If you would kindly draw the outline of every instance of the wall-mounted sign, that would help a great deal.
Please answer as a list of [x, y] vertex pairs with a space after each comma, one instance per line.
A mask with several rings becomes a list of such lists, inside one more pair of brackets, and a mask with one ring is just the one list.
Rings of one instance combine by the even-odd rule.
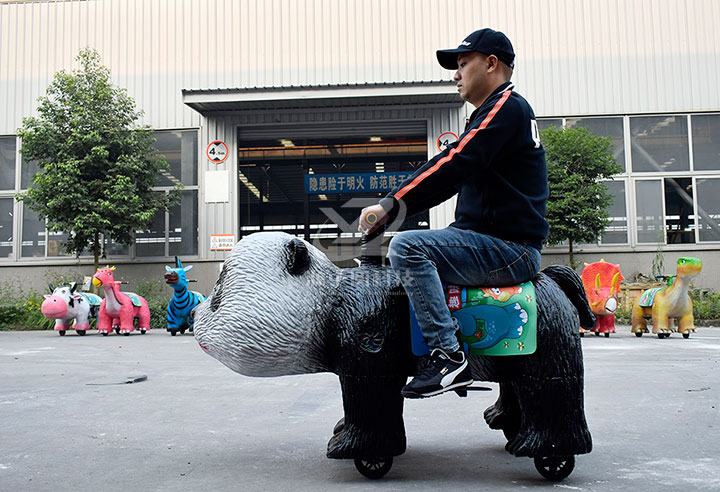
[[236, 242], [234, 234], [211, 234], [210, 237], [210, 251], [231, 251], [235, 245]]
[[458, 136], [452, 131], [448, 131], [441, 134], [438, 138], [436, 144], [439, 151], [443, 152], [449, 144], [454, 142], [458, 140]]
[[205, 185], [204, 187], [205, 203], [210, 203], [229, 202], [229, 171], [225, 170], [221, 170], [217, 171], [206, 171], [204, 175]]
[[403, 172], [362, 173], [348, 174], [305, 174], [305, 192], [308, 194], [329, 194], [375, 192], [386, 192], [390, 191], [400, 184], [406, 179], [414, 173], [410, 171]]
[[222, 163], [229, 155], [229, 151], [227, 145], [221, 141], [217, 140], [210, 143], [207, 148], [206, 151], [207, 158], [212, 162], [216, 164]]

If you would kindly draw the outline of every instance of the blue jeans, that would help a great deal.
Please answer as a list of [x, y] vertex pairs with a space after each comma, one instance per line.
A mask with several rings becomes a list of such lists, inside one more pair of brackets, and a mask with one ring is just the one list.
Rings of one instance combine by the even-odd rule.
[[413, 230], [400, 233], [390, 241], [388, 257], [408, 296], [429, 349], [440, 348], [449, 353], [460, 349], [455, 333], [455, 328], [446, 302], [443, 283], [465, 286], [509, 286], [530, 280], [537, 274], [540, 263], [540, 252], [533, 247], [499, 239], [473, 231], [449, 227], [439, 230]]

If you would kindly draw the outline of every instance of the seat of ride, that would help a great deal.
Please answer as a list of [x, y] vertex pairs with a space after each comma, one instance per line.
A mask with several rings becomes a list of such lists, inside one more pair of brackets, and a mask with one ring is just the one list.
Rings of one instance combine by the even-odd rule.
[[[531, 282], [506, 287], [464, 287], [446, 284], [445, 289], [447, 304], [457, 329], [456, 335], [463, 350], [469, 355], [498, 356], [527, 355], [534, 353], [537, 347], [537, 306], [534, 286]], [[418, 356], [428, 354], [429, 350], [423, 338], [416, 316], [411, 305], [411, 337], [413, 353]]]

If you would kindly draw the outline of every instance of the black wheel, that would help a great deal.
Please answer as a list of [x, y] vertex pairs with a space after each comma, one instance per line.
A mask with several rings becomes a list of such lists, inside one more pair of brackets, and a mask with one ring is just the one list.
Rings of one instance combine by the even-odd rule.
[[685, 332], [683, 333], [682, 334], [683, 338], [688, 339], [690, 337], [690, 333], [689, 332]]
[[66, 332], [65, 330], [59, 330], [58, 333], [61, 336], [65, 336]]
[[575, 463], [575, 456], [567, 456], [565, 457], [534, 457], [534, 463], [537, 470], [543, 477], [551, 481], [560, 481], [569, 476], [573, 471]]
[[85, 336], [86, 334], [86, 330], [77, 330], [77, 334], [81, 336]]
[[582, 332], [581, 331], [579, 335], [581, 336], [579, 337], [584, 337], [584, 333]]
[[114, 329], [115, 333], [119, 335], [120, 333], [120, 328], [118, 327]]
[[356, 458], [354, 462], [357, 470], [364, 476], [371, 479], [377, 479], [381, 478], [388, 473], [392, 466], [393, 462], [393, 457], [387, 457], [383, 458], [378, 458], [364, 459]]
[[600, 336], [600, 332], [594, 332], [595, 336]]
[[124, 332], [123, 335], [125, 336], [129, 336], [130, 334], [130, 332]]
[[180, 334], [183, 335], [184, 335], [186, 330], [184, 329], [180, 329]]
[[140, 331], [141, 335], [145, 335], [147, 331], [148, 330], [142, 329]]
[[641, 332], [635, 332], [636, 337], [642, 337], [643, 333]]
[[109, 333], [107, 332], [102, 332], [103, 337], [104, 336], [108, 336]]
[[167, 330], [170, 332], [171, 336], [176, 336], [177, 334], [177, 330]]
[[670, 334], [671, 333], [658, 333], [657, 335], [659, 339], [665, 338], [669, 338]]

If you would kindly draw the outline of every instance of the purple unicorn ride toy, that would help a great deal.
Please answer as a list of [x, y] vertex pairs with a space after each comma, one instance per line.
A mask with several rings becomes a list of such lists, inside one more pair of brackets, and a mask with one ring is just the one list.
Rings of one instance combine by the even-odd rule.
[[105, 336], [114, 330], [119, 334], [129, 335], [134, 329], [134, 320], [137, 319], [137, 329], [144, 335], [150, 328], [150, 311], [146, 300], [139, 295], [129, 292], [121, 292], [119, 288], [120, 282], [114, 280], [113, 272], [116, 267], [105, 267], [98, 270], [93, 277], [93, 286], [102, 287], [106, 297], [101, 303], [98, 319], [98, 331]]
[[69, 320], [74, 319], [72, 327], [79, 335], [84, 336], [91, 328], [89, 318], [97, 318], [98, 312], [102, 299], [97, 295], [90, 293], [76, 292], [77, 283], [73, 282], [69, 285], [63, 285], [56, 288], [49, 283], [50, 295], [44, 295], [45, 299], [41, 305], [41, 312], [46, 318], [56, 320], [54, 328], [60, 336], [64, 336], [69, 328]]
[[186, 273], [194, 267], [191, 265], [184, 267], [177, 256], [175, 257], [176, 267], [172, 268], [166, 265], [166, 272], [164, 276], [166, 283], [172, 287], [174, 291], [174, 295], [168, 304], [167, 313], [167, 330], [173, 337], [179, 332], [183, 335], [186, 330], [193, 331], [193, 320], [190, 315], [193, 308], [205, 300], [205, 296], [199, 292], [189, 291], [187, 287], [188, 282], [195, 281], [186, 279]]

